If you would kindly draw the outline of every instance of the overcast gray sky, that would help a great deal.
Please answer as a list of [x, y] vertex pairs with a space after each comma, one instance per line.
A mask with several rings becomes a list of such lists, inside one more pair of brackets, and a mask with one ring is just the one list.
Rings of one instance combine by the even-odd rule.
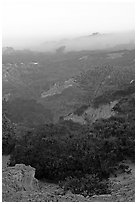
[[104, 33], [130, 30], [134, 30], [134, 1], [130, 0], [110, 0], [106, 1], [102, 0], [65, 0], [3, 0], [2, 16], [3, 18], [2, 22], [3, 24], [2, 28], [3, 44], [5, 46], [12, 46], [16, 44], [21, 45], [25, 43], [32, 43], [41, 42], [44, 40], [50, 40], [60, 38], [70, 37], [83, 35], [90, 34], [93, 32], [99, 32]]

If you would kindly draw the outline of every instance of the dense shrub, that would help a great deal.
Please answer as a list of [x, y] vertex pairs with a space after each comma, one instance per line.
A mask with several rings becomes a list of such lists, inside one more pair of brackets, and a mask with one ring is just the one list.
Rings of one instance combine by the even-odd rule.
[[[82, 125], [68, 121], [63, 121], [56, 124], [51, 124], [40, 126], [31, 131], [30, 131], [17, 141], [14, 151], [11, 156], [11, 165], [18, 163], [23, 163], [27, 165], [30, 165], [36, 168], [36, 177], [39, 179], [46, 178], [55, 181], [65, 181], [64, 185], [66, 189], [71, 189], [75, 193], [85, 194], [102, 193], [107, 193], [108, 187], [107, 180], [110, 174], [114, 174], [117, 169], [119, 162], [125, 159], [132, 159], [134, 162], [135, 152], [135, 123], [131, 123], [128, 116], [121, 116], [120, 115], [104, 120], [100, 120], [92, 125]], [[134, 114], [133, 110], [130, 116], [134, 122]]]
[[[106, 150], [114, 156], [116, 154], [120, 160], [122, 159], [129, 158], [133, 160], [134, 160], [135, 154], [135, 124], [130, 122], [126, 119], [122, 117], [112, 117], [112, 118], [105, 120], [99, 122], [95, 124], [94, 125], [93, 131], [97, 138], [101, 138], [104, 140], [106, 148]], [[110, 150], [111, 148], [111, 152]]]
[[7, 155], [11, 153], [11, 152], [14, 148], [16, 140], [15, 133], [15, 127], [11, 122], [6, 116], [3, 112], [2, 119], [2, 154]]
[[62, 180], [69, 176], [81, 177], [86, 174], [91, 174], [96, 173], [99, 177], [103, 178], [107, 178], [113, 166], [115, 166], [118, 162], [127, 157], [134, 159], [134, 128], [127, 122], [122, 118], [113, 118], [95, 123], [93, 127], [82, 126], [71, 122], [65, 122], [54, 125], [53, 124], [41, 126], [19, 140], [12, 155], [12, 162], [21, 163], [30, 164], [36, 168], [36, 175], [39, 179], [44, 177], [55, 180]]
[[96, 194], [106, 194], [110, 193], [110, 189], [109, 188], [110, 184], [109, 184], [108, 180], [102, 180], [98, 178], [95, 174], [91, 175], [85, 175], [85, 177], [79, 178], [74, 178], [70, 177], [66, 178], [66, 180], [60, 183], [60, 186], [63, 187], [63, 188], [65, 192], [69, 190], [70, 190], [75, 194], [82, 194], [84, 196], [91, 195], [89, 196]]

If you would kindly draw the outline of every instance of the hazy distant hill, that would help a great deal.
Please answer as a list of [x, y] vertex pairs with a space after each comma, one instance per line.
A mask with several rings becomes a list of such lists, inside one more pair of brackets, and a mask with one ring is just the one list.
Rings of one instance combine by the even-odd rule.
[[2, 50], [2, 54], [7, 55], [9, 55], [15, 52], [15, 50], [11, 47], [3, 47]]
[[35, 48], [41, 51], [56, 51], [56, 49], [57, 49], [64, 46], [64, 51], [69, 51], [76, 50], [74, 51], [85, 50], [93, 50], [112, 49], [119, 50], [119, 48], [122, 49], [134, 49], [134, 32], [132, 31], [133, 32], [119, 33], [110, 33], [106, 34], [94, 33], [90, 35], [78, 37], [70, 39], [65, 39], [58, 41], [49, 41], [42, 44], [39, 47]]

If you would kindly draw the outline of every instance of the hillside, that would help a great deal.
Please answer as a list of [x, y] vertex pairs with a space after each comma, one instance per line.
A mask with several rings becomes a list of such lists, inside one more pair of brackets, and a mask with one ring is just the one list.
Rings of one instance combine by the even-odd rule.
[[[134, 55], [135, 50], [127, 50], [111, 51], [113, 50], [91, 51], [85, 51], [62, 53], [42, 53], [27, 51], [19, 51], [9, 52], [3, 55], [3, 139], [2, 143], [3, 153], [3, 201], [39, 201], [44, 202], [51, 201], [94, 202], [99, 201], [103, 202], [114, 201], [135, 201], [134, 184], [135, 180], [134, 175], [135, 149], [135, 62]], [[30, 168], [33, 172], [33, 178], [25, 171]], [[18, 174], [22, 176], [17, 182], [14, 182], [14, 173], [18, 179]], [[29, 179], [25, 179], [23, 175], [28, 175]], [[5, 168], [7, 160], [9, 167]], [[34, 176], [34, 168], [35, 170], [35, 179]], [[20, 174], [20, 171], [25, 173]], [[33, 181], [36, 185], [33, 186]]]
[[[96, 121], [93, 126], [81, 126], [80, 124], [71, 122], [63, 122], [56, 125], [52, 124], [38, 127], [34, 130], [29, 131], [29, 135], [27, 134], [18, 139], [17, 143], [15, 145], [15, 149], [11, 154], [10, 165], [13, 167], [3, 168], [3, 201], [7, 201], [38, 202], [56, 202], [108, 202], [135, 202], [135, 177], [134, 154], [134, 131], [135, 126], [134, 122], [135, 118], [135, 98], [134, 93], [129, 92], [125, 96], [121, 96], [118, 103], [114, 105], [115, 116], [108, 119], [100, 120]], [[37, 182], [25, 183], [24, 180], [17, 182], [16, 189], [14, 187], [16, 181], [14, 181], [12, 185], [8, 177], [14, 174], [18, 175], [18, 171], [17, 166], [13, 166], [17, 163], [25, 163], [26, 165], [30, 164], [37, 169], [35, 175], [38, 179]], [[81, 181], [82, 171], [93, 172], [94, 167], [98, 175], [104, 176], [105, 180], [102, 181], [101, 186], [98, 186], [93, 177], [87, 173], [85, 177], [82, 177], [83, 187], [81, 185]], [[24, 184], [27, 189], [33, 184], [33, 188], [24, 191], [22, 188]], [[68, 176], [67, 179], [62, 181], [62, 176]], [[8, 171], [15, 171], [7, 176], [6, 177]], [[27, 170], [28, 167], [23, 167], [22, 172]], [[90, 181], [94, 181], [93, 189]], [[80, 177], [77, 171], [79, 165]], [[6, 189], [10, 189], [10, 196]], [[61, 179], [59, 183], [57, 182], [57, 178]], [[92, 161], [91, 163], [87, 163], [87, 161]], [[98, 177], [95, 177], [99, 183]], [[34, 177], [30, 179], [35, 180]], [[27, 175], [26, 172], [23, 176]]]
[[[73, 112], [78, 108], [84, 105], [89, 106], [93, 101], [95, 97], [101, 96], [105, 92], [120, 89], [134, 80], [134, 50], [105, 51], [107, 50], [99, 51], [87, 51], [71, 52], [59, 54], [43, 53], [27, 51], [14, 51], [13, 53], [3, 54], [3, 100], [5, 100], [7, 104], [6, 106], [7, 110], [10, 109], [10, 103], [19, 103], [17, 100], [20, 99], [20, 106], [23, 100], [27, 100], [29, 105], [30, 101], [35, 99], [35, 103], [43, 106], [43, 111], [48, 109], [48, 112], [52, 112], [54, 122], [58, 121], [60, 117], [67, 115]], [[27, 117], [34, 118], [34, 124], [37, 124], [37, 117], [29, 111]], [[42, 115], [40, 120], [42, 123], [46, 123], [45, 115]], [[16, 118], [14, 122], [19, 122], [15, 115], [9, 119]], [[16, 106], [14, 106], [15, 110], [11, 114], [17, 113]], [[27, 114], [28, 108], [24, 106], [24, 110]], [[46, 117], [51, 121], [47, 113]]]

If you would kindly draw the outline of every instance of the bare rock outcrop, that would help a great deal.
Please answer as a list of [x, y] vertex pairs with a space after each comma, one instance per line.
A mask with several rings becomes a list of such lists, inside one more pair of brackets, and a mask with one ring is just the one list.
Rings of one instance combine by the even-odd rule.
[[35, 173], [35, 169], [30, 166], [26, 166], [23, 164], [17, 164], [16, 166], [3, 169], [3, 202], [134, 202], [135, 200], [135, 190], [134, 165], [129, 167], [133, 170], [130, 174], [120, 174], [118, 177], [114, 178], [110, 178], [111, 186], [112, 186], [111, 190], [111, 194], [89, 196], [85, 197], [81, 195], [71, 193], [70, 191], [64, 193], [64, 191], [56, 184], [39, 181], [39, 185], [38, 187], [38, 182], [34, 177]]
[[33, 168], [30, 166], [26, 166], [23, 164], [17, 164], [13, 167], [8, 167], [3, 169], [2, 172], [2, 187], [3, 201], [10, 201], [12, 200], [17, 201], [17, 199], [13, 199], [19, 197], [26, 192], [34, 191], [38, 189], [38, 182], [36, 178], [34, 177], [35, 175], [35, 168]]

